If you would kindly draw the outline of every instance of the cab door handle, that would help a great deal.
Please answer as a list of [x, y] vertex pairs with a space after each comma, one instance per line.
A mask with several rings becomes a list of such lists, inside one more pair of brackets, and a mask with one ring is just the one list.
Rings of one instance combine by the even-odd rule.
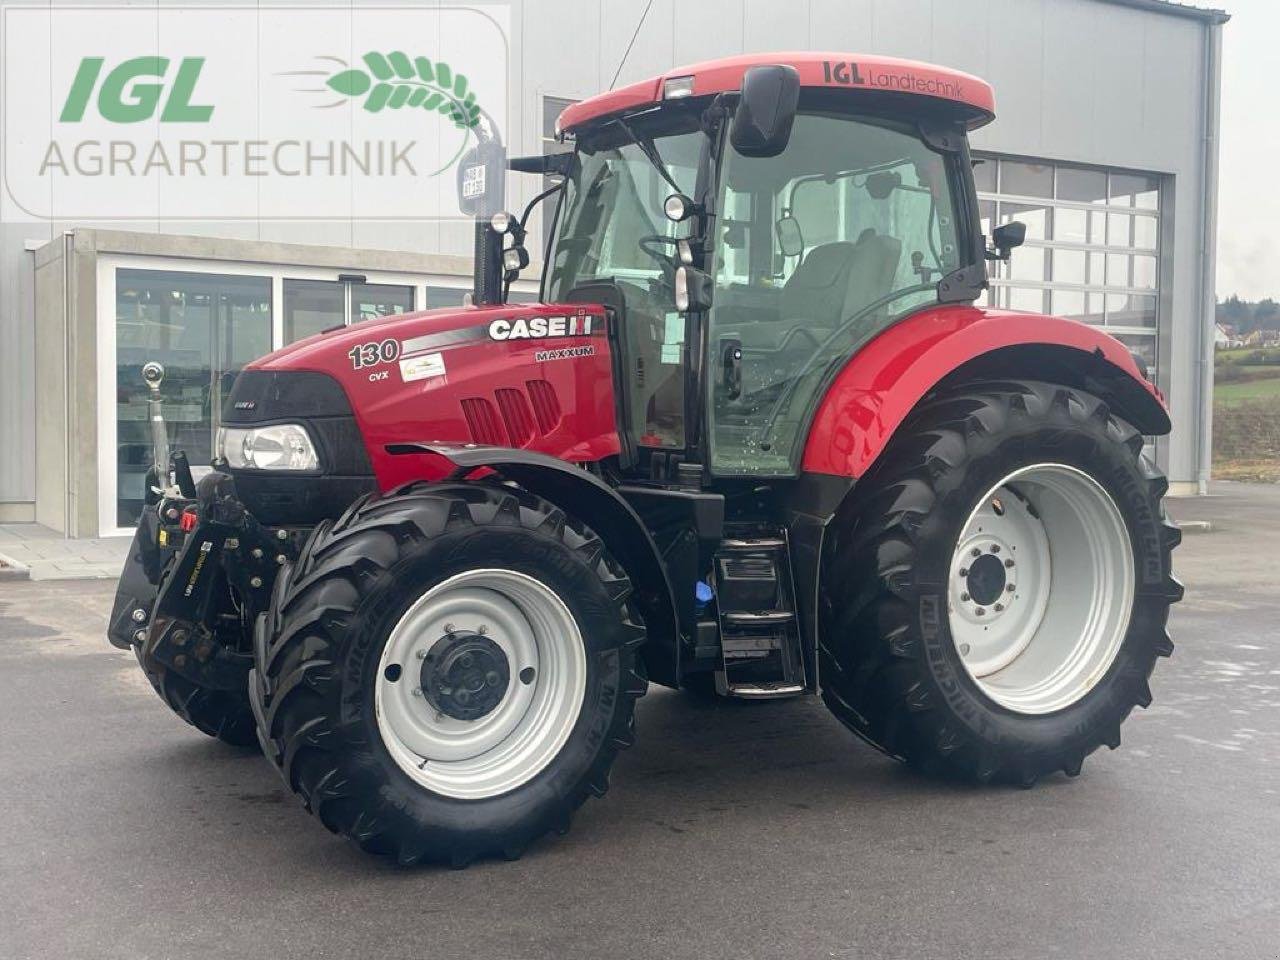
[[742, 345], [740, 340], [724, 340], [722, 344], [722, 381], [727, 397], [732, 400], [740, 397], [742, 392]]

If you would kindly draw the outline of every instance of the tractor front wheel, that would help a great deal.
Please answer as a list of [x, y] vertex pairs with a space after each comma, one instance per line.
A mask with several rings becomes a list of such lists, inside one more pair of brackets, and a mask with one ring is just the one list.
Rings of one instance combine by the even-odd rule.
[[884, 752], [928, 768], [1025, 785], [1054, 770], [1077, 774], [1086, 755], [1101, 745], [1119, 746], [1121, 725], [1135, 705], [1146, 707], [1151, 699], [1148, 679], [1157, 658], [1173, 651], [1165, 628], [1169, 605], [1182, 595], [1169, 563], [1180, 532], [1165, 519], [1161, 502], [1168, 483], [1143, 454], [1143, 436], [1098, 398], [1081, 390], [1035, 382], [974, 384], [929, 400], [910, 417], [834, 523], [824, 560], [824, 620], [819, 663], [826, 702], [840, 720]]
[[567, 829], [570, 815], [590, 795], [603, 796], [614, 756], [633, 741], [633, 702], [646, 688], [637, 656], [645, 631], [630, 618], [630, 583], [594, 533], [545, 501], [508, 486], [469, 484], [414, 484], [386, 497], [357, 503], [338, 522], [319, 526], [295, 565], [282, 568], [269, 610], [258, 622], [250, 690], [263, 748], [290, 787], [328, 828], [405, 864], [427, 859], [460, 866], [483, 855], [516, 856], [546, 831]]

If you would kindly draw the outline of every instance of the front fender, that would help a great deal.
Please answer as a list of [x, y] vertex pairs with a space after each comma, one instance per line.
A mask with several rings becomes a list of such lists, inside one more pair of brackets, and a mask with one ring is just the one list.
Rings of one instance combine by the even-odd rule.
[[949, 377], [970, 369], [975, 376], [1046, 377], [1035, 348], [1050, 348], [1058, 364], [1080, 375], [1080, 387], [1092, 382], [1108, 385], [1107, 391], [1122, 400], [1126, 415], [1146, 434], [1164, 434], [1170, 427], [1167, 411], [1158, 390], [1144, 379], [1126, 345], [1093, 326], [1064, 318], [955, 305], [922, 311], [888, 328], [858, 351], [837, 375], [817, 408], [805, 445], [802, 461], [804, 472], [859, 478], [874, 463], [901, 423], [923, 397]]
[[674, 595], [656, 544], [639, 515], [611, 486], [578, 465], [535, 451], [492, 446], [415, 443], [388, 444], [386, 450], [391, 455], [434, 454], [455, 465], [450, 479], [462, 479], [484, 468], [557, 505], [589, 525], [602, 538], [612, 556], [623, 566], [635, 587], [634, 600], [645, 623], [648, 637], [642, 652], [650, 680], [667, 686], [678, 687], [680, 674], [680, 638]]

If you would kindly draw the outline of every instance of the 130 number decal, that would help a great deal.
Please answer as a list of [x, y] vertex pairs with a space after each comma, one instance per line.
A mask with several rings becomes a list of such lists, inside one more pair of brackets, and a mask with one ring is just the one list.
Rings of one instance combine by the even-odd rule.
[[348, 356], [352, 362], [353, 370], [377, 365], [381, 363], [391, 363], [399, 357], [401, 348], [399, 341], [392, 339], [388, 339], [380, 342], [372, 342], [356, 345], [349, 351]]

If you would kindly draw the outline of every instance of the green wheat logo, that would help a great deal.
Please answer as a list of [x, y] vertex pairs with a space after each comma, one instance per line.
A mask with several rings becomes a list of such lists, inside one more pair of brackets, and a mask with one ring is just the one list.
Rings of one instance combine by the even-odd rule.
[[460, 129], [476, 128], [480, 118], [480, 108], [466, 76], [456, 72], [446, 63], [419, 56], [412, 59], [402, 51], [386, 53], [368, 52], [361, 58], [367, 70], [356, 68], [346, 69], [329, 76], [325, 83], [330, 90], [349, 98], [363, 98], [363, 109], [374, 114], [389, 109], [410, 108], [436, 112], [446, 117]]

